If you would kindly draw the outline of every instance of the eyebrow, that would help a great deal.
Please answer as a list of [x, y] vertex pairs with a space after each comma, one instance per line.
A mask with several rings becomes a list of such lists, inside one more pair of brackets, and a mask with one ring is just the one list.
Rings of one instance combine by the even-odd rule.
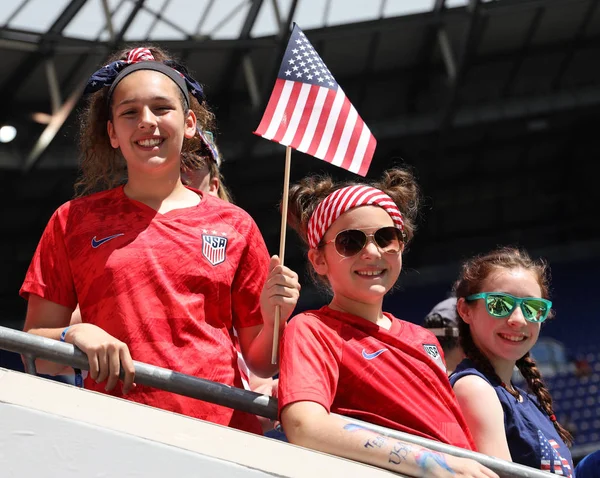
[[[138, 99], [134, 98], [129, 98], [131, 99], [126, 99], [117, 104], [115, 107], [119, 107], [125, 105], [135, 103], [139, 101]], [[155, 96], [149, 99], [152, 101], [164, 101], [171, 102], [174, 100], [170, 97], [160, 96]]]

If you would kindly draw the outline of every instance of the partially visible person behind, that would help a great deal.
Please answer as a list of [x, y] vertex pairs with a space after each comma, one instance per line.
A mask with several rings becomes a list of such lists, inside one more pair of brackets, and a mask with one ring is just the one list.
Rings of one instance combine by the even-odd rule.
[[575, 469], [575, 474], [576, 478], [600, 478], [600, 450], [596, 450], [598, 451], [593, 452], [585, 457], [580, 461]]
[[[256, 417], [239, 411], [144, 386], [135, 386], [133, 359], [241, 388], [233, 330], [237, 330], [241, 350], [250, 369], [259, 376], [270, 377], [278, 370], [270, 361], [274, 333], [281, 334], [298, 298], [297, 275], [269, 256], [258, 227], [246, 212], [213, 196], [184, 186], [181, 180], [182, 152], [199, 151], [202, 142], [201, 131], [210, 131], [214, 119], [198, 82], [161, 50], [153, 47], [123, 51], [115, 55], [110, 63], [93, 74], [85, 91], [92, 96], [83, 115], [81, 140], [82, 176], [77, 188], [81, 196], [61, 206], [51, 218], [38, 245], [20, 293], [29, 301], [24, 329], [33, 334], [71, 343], [86, 353], [90, 367], [86, 388], [243, 430], [262, 433]], [[37, 366], [41, 373], [61, 374], [65, 367], [40, 359]], [[79, 303], [82, 323], [69, 326], [71, 315]], [[281, 330], [274, 331], [275, 307], [281, 307]], [[125, 372], [122, 387], [118, 386], [121, 367]]]
[[458, 316], [456, 310], [457, 298], [451, 297], [440, 302], [434, 306], [424, 319], [423, 326], [431, 331], [437, 338], [443, 350], [446, 364], [447, 373], [450, 374], [454, 371], [456, 367], [465, 357], [459, 341]]
[[407, 475], [423, 477], [494, 477], [498, 476], [475, 461], [455, 457], [380, 435], [333, 414], [339, 414], [472, 450], [474, 445], [449, 383], [438, 341], [432, 333], [417, 325], [401, 320], [382, 310], [384, 296], [395, 284], [400, 274], [405, 247], [412, 238], [418, 205], [418, 187], [411, 173], [402, 169], [388, 170], [381, 181], [373, 184], [334, 184], [330, 178], [310, 177], [291, 187], [289, 195], [289, 223], [309, 246], [308, 256], [312, 271], [334, 294], [329, 305], [297, 315], [291, 319], [283, 337], [278, 398], [283, 429], [291, 443], [374, 465]]
[[208, 150], [208, 153], [188, 152], [182, 152], [182, 163], [181, 172], [183, 184], [194, 188], [201, 191], [207, 192], [227, 202], [233, 203], [231, 195], [225, 184], [220, 168], [222, 159], [214, 141], [212, 132], [206, 131], [199, 131], [197, 132], [202, 136], [202, 140], [203, 149]]
[[[221, 170], [222, 157], [215, 143], [211, 132], [203, 132], [203, 144], [208, 146], [197, 153], [193, 152], [182, 153], [182, 182], [188, 186], [215, 196], [229, 203], [233, 203], [232, 196], [228, 189], [226, 188]], [[237, 331], [234, 330], [234, 342], [238, 351], [238, 364], [244, 388], [259, 393], [270, 396], [276, 396], [278, 380], [271, 377], [264, 378], [252, 373], [245, 362], [239, 346]], [[264, 433], [273, 430], [274, 422], [264, 417], [257, 417]]]
[[[564, 476], [573, 476], [573, 464], [569, 448], [573, 439], [569, 433], [557, 420], [553, 410], [552, 399], [529, 352], [538, 339], [542, 322], [552, 315], [552, 303], [549, 299], [549, 279], [548, 266], [541, 260], [534, 260], [523, 250], [505, 247], [471, 259], [464, 263], [461, 273], [454, 287], [457, 301], [461, 344], [467, 358], [459, 365], [450, 379], [479, 451], [486, 454]], [[522, 390], [510, 382], [515, 364], [525, 379], [528, 390]]]

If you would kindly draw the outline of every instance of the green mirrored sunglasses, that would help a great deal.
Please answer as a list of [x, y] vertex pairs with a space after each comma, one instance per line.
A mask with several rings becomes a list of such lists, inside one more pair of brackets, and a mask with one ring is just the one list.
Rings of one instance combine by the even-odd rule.
[[505, 318], [510, 316], [517, 306], [520, 306], [522, 312], [525, 319], [530, 322], [537, 323], [543, 322], [547, 317], [552, 306], [552, 302], [546, 299], [541, 298], [527, 297], [519, 298], [506, 293], [492, 292], [483, 292], [467, 296], [465, 301], [471, 301], [484, 299], [487, 311], [492, 317], [499, 318]]

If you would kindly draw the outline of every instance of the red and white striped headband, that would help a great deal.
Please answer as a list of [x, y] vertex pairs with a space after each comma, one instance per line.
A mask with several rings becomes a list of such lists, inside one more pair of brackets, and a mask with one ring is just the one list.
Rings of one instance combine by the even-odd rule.
[[404, 223], [402, 215], [397, 206], [390, 196], [380, 190], [370, 186], [360, 185], [346, 187], [337, 190], [326, 197], [316, 208], [309, 220], [307, 229], [308, 241], [310, 248], [316, 248], [329, 228], [338, 217], [345, 212], [353, 208], [366, 205], [374, 205], [382, 208], [389, 214], [393, 221], [396, 228], [403, 231], [404, 227]]

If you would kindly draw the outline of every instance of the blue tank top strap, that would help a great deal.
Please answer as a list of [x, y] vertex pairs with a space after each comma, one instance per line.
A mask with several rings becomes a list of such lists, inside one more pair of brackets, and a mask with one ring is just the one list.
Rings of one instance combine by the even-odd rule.
[[491, 379], [481, 372], [477, 370], [475, 364], [469, 359], [464, 359], [456, 368], [454, 372], [450, 375], [449, 379], [452, 387], [454, 387], [455, 383], [461, 378], [465, 376], [472, 375], [478, 376], [494, 387], [495, 385]]

